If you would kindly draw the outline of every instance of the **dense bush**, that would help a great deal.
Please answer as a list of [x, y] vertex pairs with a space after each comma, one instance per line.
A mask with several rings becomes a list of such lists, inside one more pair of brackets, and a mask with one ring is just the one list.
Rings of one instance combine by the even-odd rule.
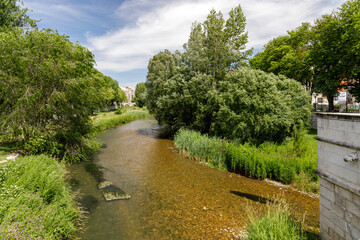
[[213, 113], [211, 132], [218, 136], [239, 140], [245, 142], [261, 143], [267, 141], [282, 142], [286, 137], [291, 135], [294, 126], [309, 122], [310, 115], [310, 97], [301, 84], [293, 80], [260, 71], [247, 68], [241, 68], [225, 76], [225, 80], [220, 82], [217, 90], [211, 96], [219, 110]]
[[[267, 178], [279, 181], [287, 184], [291, 183], [300, 184], [300, 189], [311, 192], [317, 192], [317, 187], [310, 184], [314, 181], [316, 186], [317, 177], [312, 171], [317, 168], [316, 153], [316, 141], [309, 135], [298, 137], [294, 137], [280, 144], [266, 142], [258, 146], [252, 145], [248, 143], [244, 144], [233, 142], [228, 142], [222, 139], [206, 136], [194, 131], [182, 129], [176, 133], [174, 140], [176, 145], [180, 151], [185, 151], [189, 157], [198, 158], [217, 168], [236, 172], [252, 178], [262, 179]], [[307, 149], [304, 151], [299, 151], [299, 149]]]
[[0, 165], [0, 239], [66, 239], [73, 238], [79, 219], [80, 212], [73, 199], [69, 189], [64, 180], [66, 174], [64, 165], [59, 163], [53, 159], [43, 155], [20, 158], [14, 162]]

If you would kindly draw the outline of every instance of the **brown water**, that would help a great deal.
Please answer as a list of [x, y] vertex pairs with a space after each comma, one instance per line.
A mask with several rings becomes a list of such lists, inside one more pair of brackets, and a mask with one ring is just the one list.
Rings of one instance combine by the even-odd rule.
[[131, 196], [131, 200], [124, 200], [109, 202], [105, 202], [96, 185], [95, 178], [84, 170], [84, 165], [75, 165], [70, 167], [71, 174], [79, 181], [79, 188], [84, 197], [83, 201], [90, 211], [84, 232], [79, 235], [80, 239], [234, 239], [238, 238], [248, 220], [247, 212], [249, 208], [264, 209], [265, 201], [273, 199], [274, 195], [282, 194], [300, 216], [306, 212], [306, 224], [313, 228], [319, 228], [319, 203], [317, 198], [311, 198], [307, 195], [262, 181], [250, 179], [234, 174], [210, 168], [185, 157], [177, 152], [172, 141], [157, 138], [157, 132], [158, 126], [154, 120], [139, 120], [111, 130], [101, 135], [100, 139], [106, 143], [107, 147], [102, 149], [95, 160], [95, 163], [107, 169], [104, 173], [104, 178], [112, 182]]

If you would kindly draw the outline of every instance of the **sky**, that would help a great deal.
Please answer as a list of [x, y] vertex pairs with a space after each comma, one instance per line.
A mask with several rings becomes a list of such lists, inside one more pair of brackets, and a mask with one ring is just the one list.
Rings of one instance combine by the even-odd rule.
[[246, 17], [246, 30], [249, 35], [248, 48], [254, 48], [255, 53], [261, 51], [264, 45], [270, 40], [281, 35], [286, 35], [287, 31], [299, 27], [303, 21], [313, 23], [315, 19], [332, 12], [342, 5], [346, 0], [230, 0], [97, 0], [23, 0], [24, 5], [31, 10], [28, 14], [31, 18], [41, 20], [38, 24], [38, 28], [46, 28], [57, 29], [59, 33], [69, 36], [72, 42], [78, 42], [89, 49], [95, 54], [96, 69], [118, 81], [120, 86], [129, 86], [134, 88], [137, 83], [146, 81], [147, 66], [150, 58], [159, 52], [167, 49], [171, 51], [183, 50], [183, 45], [188, 39], [192, 22], [203, 22], [211, 9], [221, 11], [226, 19], [230, 10], [240, 4]]

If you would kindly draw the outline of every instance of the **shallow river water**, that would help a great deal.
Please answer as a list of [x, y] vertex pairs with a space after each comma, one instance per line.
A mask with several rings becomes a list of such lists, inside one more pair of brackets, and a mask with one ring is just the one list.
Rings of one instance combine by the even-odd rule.
[[305, 214], [305, 224], [313, 228], [319, 228], [319, 203], [317, 198], [313, 198], [295, 191], [263, 181], [250, 179], [231, 173], [210, 168], [185, 157], [176, 151], [174, 144], [171, 140], [157, 138], [158, 126], [155, 120], [138, 120], [106, 132], [99, 137], [107, 146], [102, 149], [93, 162], [105, 168], [103, 177], [126, 192], [132, 199], [106, 202], [96, 186], [96, 182], [93, 176], [85, 171], [86, 164], [73, 165], [69, 167], [72, 177], [79, 183], [77, 188], [82, 196], [81, 202], [86, 206], [89, 212], [87, 221], [83, 232], [78, 236], [82, 239], [237, 239], [244, 230], [248, 219], [248, 209], [264, 209], [266, 201], [273, 199], [275, 195], [280, 195], [287, 200], [299, 215]]

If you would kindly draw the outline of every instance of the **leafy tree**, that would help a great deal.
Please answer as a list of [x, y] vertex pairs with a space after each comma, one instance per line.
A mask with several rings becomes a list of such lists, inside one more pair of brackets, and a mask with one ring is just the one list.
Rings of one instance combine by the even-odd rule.
[[[173, 54], [167, 50], [157, 54], [149, 61], [147, 79], [145, 84], [147, 93], [147, 107], [160, 124], [170, 126], [174, 132], [183, 126], [206, 133], [228, 138], [237, 138], [241, 141], [251, 141], [257, 143], [265, 141], [282, 141], [285, 137], [290, 135], [293, 127], [307, 121], [309, 117], [309, 97], [301, 84], [283, 77], [276, 77], [275, 75], [240, 67], [245, 64], [246, 57], [250, 51], [244, 51], [247, 40], [247, 35], [244, 31], [245, 25], [245, 18], [239, 5], [231, 11], [228, 20], [224, 20], [222, 14], [212, 10], [203, 24], [197, 23], [193, 24], [188, 42], [184, 46], [184, 55], [177, 51]], [[234, 70], [232, 74], [230, 70]]]
[[[99, 94], [105, 86], [94, 73], [94, 61], [93, 54], [88, 50], [80, 45], [71, 43], [68, 38], [50, 30], [34, 30], [25, 34], [20, 30], [15, 29], [11, 31], [0, 33], [0, 95], [4, 98], [0, 103], [0, 132], [4, 132], [10, 138], [23, 138], [29, 147], [29, 151], [40, 152], [36, 148], [37, 143], [43, 146], [42, 150], [52, 155], [74, 161], [80, 160], [86, 157], [87, 147], [83, 136], [90, 131], [90, 115], [105, 103], [104, 94]], [[45, 140], [47, 144], [40, 144]]]
[[241, 142], [248, 142], [260, 143], [267, 141], [281, 142], [288, 136], [290, 136], [294, 126], [308, 122], [310, 115], [310, 97], [300, 83], [282, 76], [278, 76], [258, 70], [254, 70], [247, 68], [242, 68], [226, 75], [225, 80], [221, 82], [217, 90], [212, 93], [213, 105], [218, 105], [218, 111], [213, 112], [214, 115], [211, 127], [213, 134], [231, 139], [237, 139]]
[[243, 51], [248, 40], [247, 32], [245, 32], [245, 25], [246, 19], [243, 13], [240, 5], [237, 6], [229, 12], [229, 18], [225, 21], [221, 12], [217, 12], [213, 9], [207, 17], [203, 24], [197, 23], [193, 24], [188, 42], [184, 46], [185, 51], [184, 55], [187, 63], [192, 69], [194, 71], [198, 71], [202, 73], [212, 75], [215, 81], [222, 80], [228, 70], [234, 69], [244, 64], [247, 57], [251, 52], [251, 50]]
[[164, 84], [174, 75], [177, 69], [177, 65], [176, 64], [174, 55], [170, 51], [166, 50], [163, 52], [161, 52], [152, 57], [149, 61], [148, 67], [147, 80], [145, 84], [147, 91], [147, 105], [149, 112], [156, 115], [157, 109], [157, 102], [158, 98], [164, 94], [165, 92]]
[[135, 101], [137, 106], [141, 107], [145, 106], [146, 102], [146, 90], [145, 83], [143, 82], [137, 84], [135, 90]]
[[294, 79], [300, 82], [310, 90], [312, 86], [313, 71], [312, 66], [309, 60], [309, 48], [311, 41], [312, 33], [310, 23], [303, 23], [301, 26], [294, 30], [288, 31], [288, 35], [275, 38], [267, 43], [264, 48], [264, 51], [256, 54], [250, 61], [251, 68], [260, 69], [267, 72], [271, 72], [275, 74], [281, 74]]
[[98, 84], [99, 92], [99, 93], [106, 104], [106, 105], [110, 105], [114, 103], [115, 102], [122, 102], [126, 100], [126, 96], [124, 92], [119, 88], [118, 83], [117, 81], [108, 76], [103, 75], [102, 73], [95, 69], [93, 69], [93, 72], [92, 77], [96, 80], [94, 81]]
[[340, 9], [339, 16], [341, 23], [343, 27], [343, 31], [340, 44], [344, 54], [340, 56], [341, 58], [339, 62], [342, 63], [346, 63], [345, 67], [344, 76], [348, 80], [348, 84], [350, 88], [351, 93], [356, 96], [358, 102], [360, 99], [360, 37], [359, 39], [360, 33], [360, 0], [352, 0], [344, 3]]
[[344, 65], [339, 62], [341, 54], [344, 54], [343, 50], [337, 46], [341, 38], [342, 31], [337, 14], [335, 12], [330, 15], [324, 15], [321, 19], [317, 21], [314, 28], [315, 30], [314, 42], [310, 54], [314, 68], [315, 75], [314, 76], [314, 91], [323, 93], [328, 98], [329, 104], [329, 111], [333, 111], [333, 98], [337, 95], [344, 72]]
[[17, 3], [20, 1], [16, 0], [0, 0], [0, 10], [1, 8], [0, 17], [0, 31], [3, 31], [8, 28], [21, 27], [35, 27], [37, 21], [34, 20], [29, 18], [26, 14], [28, 10], [27, 8], [21, 8]]
[[347, 80], [348, 84], [351, 88], [352, 93], [360, 100], [360, 88], [359, 81], [360, 59], [359, 55], [360, 45], [359, 35], [360, 35], [360, 0], [350, 0], [343, 4], [339, 10], [327, 15], [322, 16], [322, 18], [316, 21], [314, 28], [315, 34], [313, 38], [313, 43], [310, 54], [315, 73], [314, 84], [315, 91], [321, 92], [329, 99], [329, 111], [333, 111], [333, 99], [338, 93], [338, 89], [342, 87], [341, 84], [343, 80]]

